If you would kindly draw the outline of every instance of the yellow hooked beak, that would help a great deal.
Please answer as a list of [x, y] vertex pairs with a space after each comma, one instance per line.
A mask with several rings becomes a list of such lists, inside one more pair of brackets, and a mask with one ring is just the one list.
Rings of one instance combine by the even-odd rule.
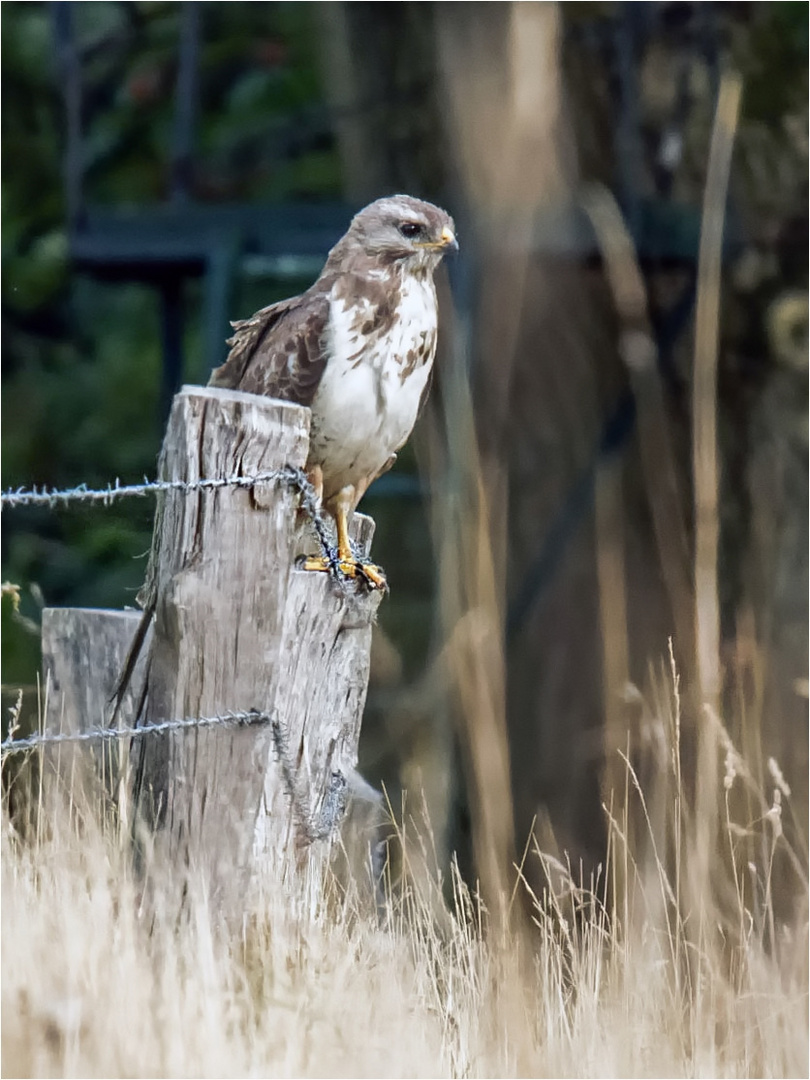
[[444, 226], [440, 235], [440, 239], [436, 242], [416, 242], [414, 246], [431, 249], [450, 249], [458, 252], [459, 246], [454, 233], [448, 226]]
[[442, 247], [448, 247], [454, 250], [458, 251], [458, 243], [453, 232], [449, 227], [445, 226], [442, 230], [440, 241]]

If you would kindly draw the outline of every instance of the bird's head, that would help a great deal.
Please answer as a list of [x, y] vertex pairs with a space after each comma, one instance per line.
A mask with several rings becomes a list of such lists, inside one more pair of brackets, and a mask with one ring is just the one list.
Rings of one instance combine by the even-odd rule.
[[339, 246], [346, 245], [388, 265], [399, 264], [411, 272], [432, 272], [449, 250], [458, 250], [453, 219], [442, 209], [428, 202], [404, 195], [395, 195], [377, 200], [367, 206], [355, 216], [345, 237]]

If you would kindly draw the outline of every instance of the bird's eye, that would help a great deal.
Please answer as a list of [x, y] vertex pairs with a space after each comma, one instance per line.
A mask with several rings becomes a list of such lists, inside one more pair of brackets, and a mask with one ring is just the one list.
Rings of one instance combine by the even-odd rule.
[[420, 225], [414, 222], [405, 222], [399, 225], [399, 230], [402, 235], [407, 238], [414, 238], [422, 233], [422, 228]]

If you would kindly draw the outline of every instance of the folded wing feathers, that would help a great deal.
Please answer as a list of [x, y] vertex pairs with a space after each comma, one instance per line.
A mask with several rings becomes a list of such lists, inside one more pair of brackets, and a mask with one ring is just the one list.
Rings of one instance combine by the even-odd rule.
[[322, 289], [315, 286], [305, 294], [268, 306], [249, 318], [231, 323], [236, 333], [228, 340], [231, 350], [224, 364], [212, 373], [209, 385], [272, 396], [310, 406], [317, 390], [327, 359], [324, 350], [324, 334], [329, 315], [329, 294], [327, 288]]
[[295, 297], [266, 307], [247, 319], [234, 321], [230, 324], [235, 331], [234, 335], [225, 341], [231, 350], [224, 364], [213, 370], [208, 385], [234, 389], [239, 388], [251, 360], [263, 337], [289, 308], [299, 301], [301, 297]]

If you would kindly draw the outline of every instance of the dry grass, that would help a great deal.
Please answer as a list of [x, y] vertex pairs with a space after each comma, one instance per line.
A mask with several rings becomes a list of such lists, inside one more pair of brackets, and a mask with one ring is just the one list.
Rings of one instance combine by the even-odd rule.
[[[29, 816], [4, 810], [2, 877], [2, 1071], [6, 1076], [517, 1076], [807, 1076], [807, 988], [806, 857], [788, 848], [790, 796], [766, 797], [721, 728], [727, 779], [718, 792], [728, 811], [723, 836], [711, 860], [712, 876], [696, 889], [689, 867], [698, 864], [679, 783], [677, 693], [664, 685], [648, 723], [657, 743], [660, 779], [643, 794], [628, 761], [626, 806], [610, 813], [610, 841], [601, 881], [581, 883], [533, 843], [523, 858], [542, 861], [549, 887], [543, 896], [531, 896], [522, 875], [516, 878], [504, 927], [530, 924], [529, 930], [498, 929], [455, 873], [443, 889], [428, 837], [406, 818], [404, 876], [392, 886], [387, 920], [382, 926], [358, 890], [342, 891], [314, 853], [306, 881], [294, 877], [283, 864], [268, 867], [245, 904], [242, 924], [228, 927], [209, 910], [201, 892], [192, 890], [185, 919], [177, 920], [160, 901], [161, 868], [153, 867], [154, 899], [148, 912], [115, 816], [58, 795], [55, 771], [34, 788]], [[794, 916], [783, 918], [773, 909], [772, 879], [778, 866], [793, 874]], [[753, 817], [734, 818], [735, 804], [756, 808]]]

